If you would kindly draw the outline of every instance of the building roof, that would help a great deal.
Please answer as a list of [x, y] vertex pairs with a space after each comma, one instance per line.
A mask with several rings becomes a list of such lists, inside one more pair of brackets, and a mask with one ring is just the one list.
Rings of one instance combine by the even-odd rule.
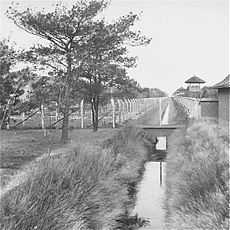
[[213, 86], [213, 88], [230, 88], [230, 78], [229, 80], [230, 76], [229, 74], [225, 79], [218, 83]]
[[194, 75], [194, 76], [185, 81], [185, 83], [201, 83], [199, 84], [204, 83], [205, 83], [205, 81]]
[[187, 91], [185, 88], [181, 87], [179, 88], [174, 92], [182, 92]]
[[182, 87], [178, 88], [173, 94], [174, 95], [181, 95], [185, 93], [186, 92], [188, 91], [184, 88]]

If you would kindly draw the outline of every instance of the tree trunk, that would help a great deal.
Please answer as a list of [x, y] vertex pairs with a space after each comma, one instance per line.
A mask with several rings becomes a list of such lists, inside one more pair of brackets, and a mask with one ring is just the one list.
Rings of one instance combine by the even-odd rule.
[[99, 100], [99, 96], [94, 96], [96, 97], [93, 97], [91, 102], [92, 114], [93, 132], [94, 131], [95, 133], [98, 129], [98, 125], [99, 119], [98, 114]]
[[64, 106], [63, 117], [64, 115], [62, 126], [62, 133], [61, 140], [63, 143], [67, 143], [68, 141], [69, 116], [70, 104], [70, 88], [72, 76], [72, 62], [70, 54], [68, 52], [67, 57], [67, 66], [68, 64], [67, 71], [67, 75], [65, 81], [65, 87], [64, 102]]
[[7, 123], [9, 119], [8, 120], [8, 116], [10, 116], [10, 100], [12, 99], [9, 99], [7, 103], [7, 106], [6, 104], [3, 112], [3, 115], [1, 123], [1, 129], [2, 129], [6, 128], [7, 130]]

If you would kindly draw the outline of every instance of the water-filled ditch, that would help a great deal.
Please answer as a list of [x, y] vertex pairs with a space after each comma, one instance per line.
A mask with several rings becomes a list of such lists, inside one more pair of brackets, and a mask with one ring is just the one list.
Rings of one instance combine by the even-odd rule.
[[[163, 204], [165, 184], [164, 176], [166, 167], [166, 163], [162, 162], [150, 161], [145, 164], [145, 169], [142, 180], [137, 186], [137, 191], [136, 204], [132, 214], [138, 214], [138, 216], [149, 220], [149, 224], [145, 227], [139, 228], [145, 230], [159, 230], [164, 229], [164, 218], [165, 214], [164, 213]], [[166, 149], [166, 138], [158, 138], [157, 149], [161, 150]]]

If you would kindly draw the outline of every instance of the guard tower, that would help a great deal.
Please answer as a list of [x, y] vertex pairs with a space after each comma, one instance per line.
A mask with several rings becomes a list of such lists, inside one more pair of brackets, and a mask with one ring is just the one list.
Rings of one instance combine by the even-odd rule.
[[201, 87], [200, 86], [200, 85], [205, 83], [205, 81], [194, 75], [194, 76], [185, 81], [186, 84], [188, 84], [188, 90], [191, 92], [200, 92]]

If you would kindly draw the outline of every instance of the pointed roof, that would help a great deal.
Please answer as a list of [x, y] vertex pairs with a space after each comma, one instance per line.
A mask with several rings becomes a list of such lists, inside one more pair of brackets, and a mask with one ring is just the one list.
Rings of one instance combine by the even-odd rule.
[[201, 83], [199, 84], [205, 83], [205, 81], [194, 75], [194, 76], [185, 81], [185, 83]]
[[225, 79], [218, 83], [213, 86], [213, 88], [230, 88], [230, 73]]

